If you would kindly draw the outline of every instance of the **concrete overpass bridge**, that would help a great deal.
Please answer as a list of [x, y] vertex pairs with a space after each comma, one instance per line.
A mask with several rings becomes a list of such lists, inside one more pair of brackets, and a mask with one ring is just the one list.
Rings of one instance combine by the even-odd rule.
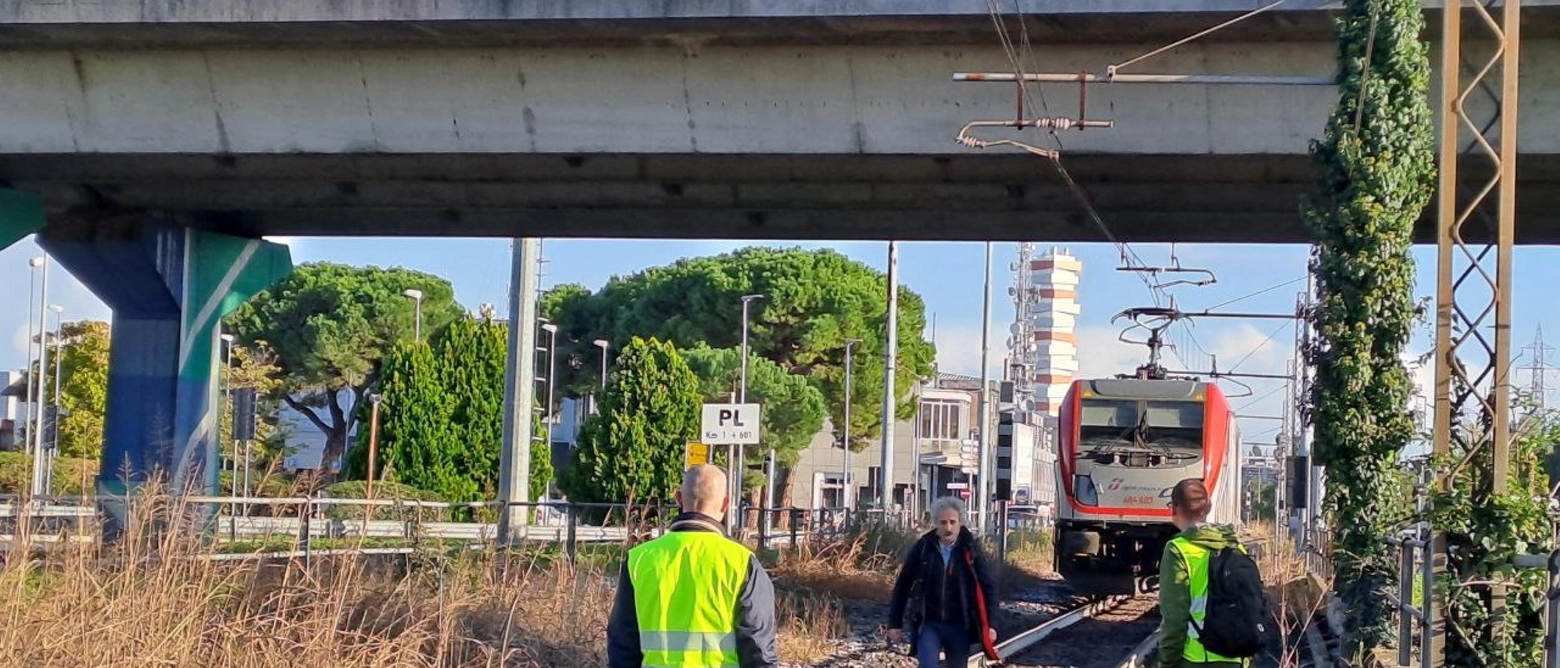
[[[60, 0], [0, 4], [0, 184], [0, 244], [41, 229], [40, 241], [115, 310], [107, 459], [142, 473], [156, 464], [214, 481], [214, 344], [218, 318], [288, 269], [286, 249], [256, 240], [261, 235], [406, 235], [1098, 241], [1102, 234], [1047, 160], [997, 149], [976, 152], [952, 141], [963, 122], [1013, 118], [1016, 98], [1012, 85], [954, 83], [954, 71], [1012, 71], [985, 2], [977, 0], [616, 0], [319, 3], [311, 0]], [[1297, 206], [1315, 178], [1306, 150], [1335, 101], [1330, 86], [1089, 85], [1088, 117], [1114, 120], [1114, 128], [1059, 133], [1064, 163], [1118, 238], [1131, 241], [1304, 242]], [[1002, 18], [1028, 71], [1094, 73], [1262, 5], [1262, 0], [1017, 0]], [[1134, 72], [1327, 77], [1335, 69], [1330, 2], [1294, 1], [1133, 67]], [[1519, 242], [1550, 243], [1560, 234], [1560, 0], [1527, 0], [1523, 56]], [[1077, 116], [1079, 85], [1045, 84], [1033, 91], [1042, 115]]]

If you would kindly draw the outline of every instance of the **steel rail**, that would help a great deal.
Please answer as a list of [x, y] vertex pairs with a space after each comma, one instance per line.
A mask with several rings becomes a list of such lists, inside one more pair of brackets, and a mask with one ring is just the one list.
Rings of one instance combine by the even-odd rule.
[[[1130, 596], [1109, 596], [1072, 609], [996, 645], [996, 650], [1003, 660], [1023, 652], [1055, 632], [1068, 627], [1080, 621], [1111, 611], [1136, 597]], [[986, 658], [980, 653], [968, 659], [968, 668], [984, 668], [989, 665]]]
[[1117, 668], [1144, 668], [1155, 663], [1161, 634], [1157, 629], [1139, 643], [1123, 661], [1118, 664]]

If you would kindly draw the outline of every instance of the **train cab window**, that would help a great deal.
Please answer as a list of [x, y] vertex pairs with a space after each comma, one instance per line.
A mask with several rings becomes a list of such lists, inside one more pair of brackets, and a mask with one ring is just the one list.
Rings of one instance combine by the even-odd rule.
[[1124, 448], [1145, 448], [1201, 451], [1205, 406], [1201, 402], [1162, 400], [1103, 399], [1086, 399], [1082, 401], [1079, 431], [1079, 448], [1085, 451], [1093, 450], [1101, 454], [1117, 452]]

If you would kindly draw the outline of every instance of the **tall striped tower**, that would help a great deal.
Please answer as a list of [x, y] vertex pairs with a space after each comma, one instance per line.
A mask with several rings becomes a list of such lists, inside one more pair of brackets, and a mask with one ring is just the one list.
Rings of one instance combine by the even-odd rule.
[[1064, 396], [1078, 369], [1076, 338], [1077, 320], [1080, 310], [1077, 293], [1082, 267], [1081, 261], [1066, 252], [1055, 248], [1037, 257], [1031, 244], [1022, 244], [1016, 270], [1014, 295], [1016, 310], [1016, 321], [1012, 329], [1012, 362], [1023, 365], [1023, 377], [1017, 380], [1015, 390], [1020, 396], [1033, 401], [1033, 413], [1055, 416]]

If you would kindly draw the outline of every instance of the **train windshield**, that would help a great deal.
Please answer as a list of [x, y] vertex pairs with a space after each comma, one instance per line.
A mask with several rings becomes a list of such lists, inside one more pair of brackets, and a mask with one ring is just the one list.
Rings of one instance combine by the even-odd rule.
[[1202, 446], [1205, 408], [1202, 402], [1185, 401], [1111, 399], [1083, 399], [1079, 431], [1079, 448], [1086, 451], [1117, 450], [1122, 448], [1162, 450], [1167, 449], [1183, 449], [1200, 450]]

